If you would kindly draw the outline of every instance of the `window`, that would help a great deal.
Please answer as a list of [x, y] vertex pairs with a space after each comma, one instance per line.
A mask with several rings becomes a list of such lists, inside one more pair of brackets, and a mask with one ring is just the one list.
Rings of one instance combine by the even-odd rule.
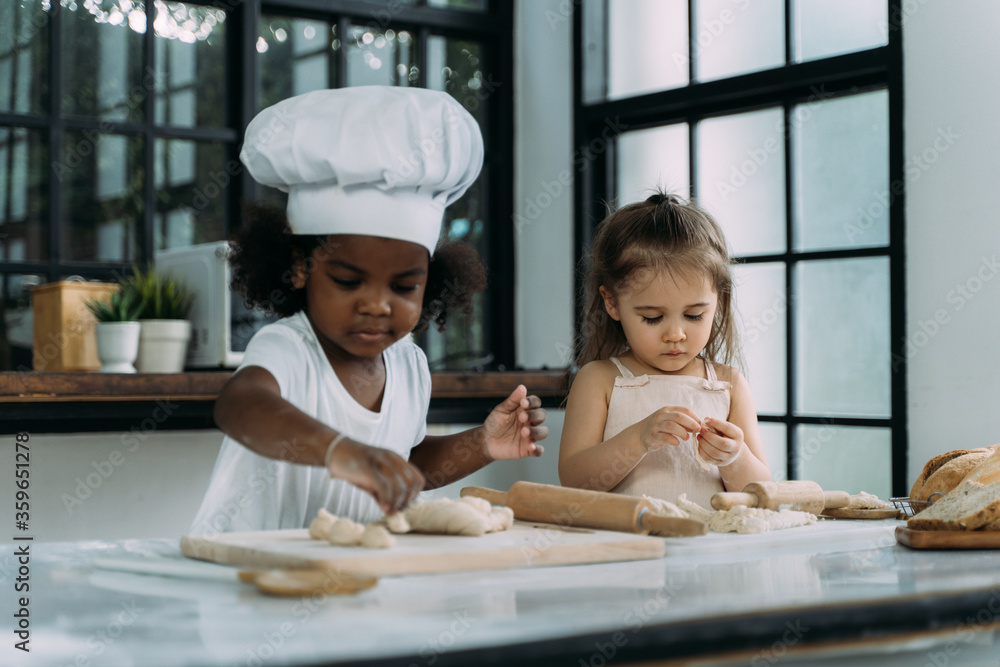
[[[447, 212], [445, 234], [476, 246], [491, 269], [490, 284], [512, 284], [513, 231], [510, 224], [512, 192], [512, 10], [508, 3], [489, 3], [485, 0], [300, 0], [191, 2], [124, 0], [65, 2], [14, 0], [0, 4], [0, 25], [15, 27], [0, 34], [0, 286], [5, 313], [0, 322], [0, 369], [31, 369], [31, 286], [75, 276], [88, 280], [108, 280], [133, 264], [150, 262], [158, 250], [224, 239], [238, 223], [240, 200], [258, 198], [280, 203], [282, 194], [258, 187], [241, 167], [238, 152], [245, 126], [260, 109], [287, 97], [315, 89], [374, 84], [427, 87], [450, 92], [480, 121], [486, 147], [486, 163], [477, 184]], [[429, 332], [421, 338], [433, 370], [513, 366], [513, 301], [508, 289], [481, 295], [475, 314], [466, 323], [455, 317], [444, 334]]]
[[733, 254], [746, 369], [758, 409], [766, 450], [775, 478], [816, 479], [824, 488], [904, 495], [906, 466], [904, 317], [901, 50], [898, 2], [882, 0], [758, 0], [583, 0], [575, 28], [578, 59], [577, 142], [585, 156], [577, 186], [577, 249], [582, 253], [603, 213], [603, 200], [618, 205], [642, 199], [658, 186], [696, 199], [723, 225]]

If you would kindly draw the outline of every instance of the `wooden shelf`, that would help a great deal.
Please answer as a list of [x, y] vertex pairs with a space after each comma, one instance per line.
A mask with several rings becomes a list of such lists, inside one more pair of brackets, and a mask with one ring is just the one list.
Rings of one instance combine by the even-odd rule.
[[[155, 428], [169, 430], [214, 428], [212, 409], [218, 393], [231, 375], [232, 371], [208, 371], [171, 374], [128, 374], [0, 372], [0, 417], [11, 430], [42, 433], [98, 432]], [[432, 397], [428, 421], [434, 423], [478, 423], [519, 384], [524, 384], [532, 394], [539, 396], [546, 407], [558, 407], [565, 396], [567, 384], [565, 370], [542, 370], [474, 373], [454, 372], [432, 373]]]

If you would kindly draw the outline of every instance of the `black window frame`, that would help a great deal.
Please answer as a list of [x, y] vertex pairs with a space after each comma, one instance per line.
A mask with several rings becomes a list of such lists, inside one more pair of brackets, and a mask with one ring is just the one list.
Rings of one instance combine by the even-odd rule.
[[[489, 127], [483, 128], [490, 179], [484, 184], [488, 211], [486, 260], [490, 285], [483, 320], [487, 348], [494, 358], [484, 369], [513, 369], [515, 364], [513, 291], [504, 286], [513, 285], [515, 265], [513, 214], [514, 166], [513, 117], [513, 2], [487, 0], [485, 12], [427, 6], [427, 0], [405, 4], [399, 0], [178, 0], [187, 4], [213, 7], [227, 11], [226, 56], [228, 77], [226, 94], [225, 127], [184, 127], [158, 124], [154, 115], [156, 94], [145, 95], [143, 122], [130, 122], [64, 116], [60, 107], [63, 92], [62, 69], [62, 14], [67, 10], [53, 1], [47, 19], [48, 71], [46, 113], [0, 112], [0, 128], [47, 131], [49, 157], [62, 154], [67, 130], [144, 136], [144, 213], [139, 230], [139, 253], [134, 262], [144, 267], [154, 259], [156, 199], [154, 164], [156, 139], [210, 140], [223, 142], [225, 165], [238, 164], [238, 154], [245, 127], [258, 111], [256, 43], [259, 17], [262, 13], [324, 20], [384, 27], [403, 25], [416, 31], [421, 46], [418, 50], [420, 78], [416, 85], [424, 87], [427, 39], [430, 35], [467, 38], [480, 42], [495, 66], [492, 84], [481, 103], [489, 105]], [[8, 275], [38, 274], [48, 283], [69, 275], [96, 280], [111, 280], [129, 269], [133, 262], [65, 261], [60, 247], [63, 225], [60, 187], [49, 172], [46, 259], [37, 260], [0, 260], [0, 283], [5, 285]], [[224, 233], [227, 237], [239, 222], [241, 201], [258, 197], [259, 187], [241, 166], [226, 187]], [[142, 37], [145, 63], [155, 71], [155, 31], [148, 28]], [[147, 27], [154, 25], [155, 4], [146, 0]], [[346, 67], [337, 67], [338, 85], [343, 85]], [[343, 59], [347, 49], [339, 49]]]
[[[699, 83], [695, 78], [697, 52], [688, 51], [689, 83], [681, 87], [609, 100], [585, 103], [584, 90], [606, 90], [607, 37], [606, 4], [583, 1], [574, 14], [574, 143], [588, 159], [579, 162], [574, 194], [574, 255], [581, 258], [592, 240], [593, 230], [605, 213], [604, 203], [616, 194], [615, 139], [621, 132], [685, 122], [692, 128], [688, 159], [692, 191], [697, 193], [696, 134], [693, 129], [701, 119], [780, 106], [785, 118], [785, 212], [787, 245], [785, 252], [734, 258], [742, 264], [781, 262], [786, 266], [786, 407], [783, 415], [759, 414], [761, 422], [786, 425], [787, 479], [799, 479], [797, 427], [803, 425], [880, 427], [891, 429], [891, 488], [894, 496], [907, 496], [907, 409], [905, 227], [905, 158], [903, 114], [902, 0], [887, 0], [888, 44], [882, 47], [796, 63], [792, 47], [792, 0], [785, 0], [785, 64], [781, 67]], [[890, 322], [890, 415], [888, 419], [796, 413], [795, 264], [801, 261], [883, 256], [889, 258]], [[793, 202], [790, 115], [796, 103], [885, 89], [888, 97], [889, 237], [888, 246], [799, 251], [793, 246]], [[688, 45], [698, 43], [694, 0], [688, 0]], [[575, 332], [582, 332], [582, 282], [578, 275]], [[586, 26], [604, 25], [604, 35], [585, 34], [584, 12], [594, 12]], [[605, 64], [604, 71], [587, 71], [584, 60], [594, 58], [596, 41], [596, 59]], [[586, 147], [599, 144], [599, 151]], [[615, 128], [609, 141], [609, 128]]]

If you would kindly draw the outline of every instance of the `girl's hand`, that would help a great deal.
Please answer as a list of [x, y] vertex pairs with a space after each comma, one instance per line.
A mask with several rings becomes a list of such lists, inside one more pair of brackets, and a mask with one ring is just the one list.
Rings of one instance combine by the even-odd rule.
[[482, 431], [484, 439], [483, 451], [489, 460], [504, 460], [515, 459], [531, 456], [541, 456], [544, 450], [537, 442], [547, 438], [549, 428], [541, 425], [546, 418], [546, 411], [540, 407], [542, 401], [536, 396], [527, 394], [525, 385], [519, 385], [503, 402], [493, 409], [483, 424]]
[[692, 433], [697, 433], [701, 428], [700, 420], [689, 408], [681, 406], [664, 406], [640, 422], [640, 441], [647, 452], [655, 451], [666, 445], [676, 446], [687, 440]]
[[744, 446], [744, 432], [737, 426], [724, 420], [708, 418], [705, 421], [705, 426], [698, 435], [699, 449], [702, 458], [708, 463], [721, 467], [733, 463], [739, 456]]
[[349, 439], [343, 439], [334, 449], [330, 457], [328, 469], [331, 477], [344, 480], [371, 494], [382, 509], [387, 514], [403, 509], [423, 490], [425, 483], [424, 477], [416, 467], [392, 451], [359, 443]]

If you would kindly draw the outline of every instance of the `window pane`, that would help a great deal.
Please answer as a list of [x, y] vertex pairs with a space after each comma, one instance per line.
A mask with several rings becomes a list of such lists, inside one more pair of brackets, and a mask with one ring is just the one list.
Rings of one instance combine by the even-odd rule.
[[236, 160], [225, 164], [223, 143], [217, 142], [204, 142], [157, 139], [155, 146], [155, 170], [154, 175], [157, 197], [155, 250], [159, 250], [220, 240], [224, 238], [224, 211], [225, 195], [231, 180], [242, 171]]
[[608, 0], [608, 97], [617, 98], [686, 85], [689, 81], [688, 33], [687, 0]]
[[759, 425], [764, 453], [767, 458], [768, 464], [774, 480], [784, 480], [788, 479], [787, 470], [787, 428], [784, 424], [771, 422], [759, 422]]
[[617, 185], [616, 207], [647, 198], [658, 187], [687, 198], [690, 192], [689, 157], [689, 132], [687, 124], [677, 124], [655, 128], [621, 133], [617, 141]]
[[156, 18], [154, 24], [157, 71], [155, 117], [157, 123], [184, 126], [225, 126], [226, 98], [226, 83], [225, 12], [214, 8], [168, 2], [156, 4]]
[[[428, 6], [471, 11], [484, 12], [487, 8], [487, 0], [427, 0]], [[407, 0], [405, 4], [412, 4], [415, 0]]]
[[883, 0], [794, 0], [792, 8], [794, 24], [794, 46], [797, 61], [801, 61], [841, 54], [882, 46], [888, 43], [887, 3]]
[[0, 32], [0, 111], [27, 112], [41, 113], [46, 109], [49, 69], [49, 14], [37, 0], [7, 0], [0, 4], [0, 26], [5, 26]]
[[[427, 73], [427, 88], [449, 92], [467, 110], [475, 117], [482, 128], [486, 125], [483, 115], [486, 109], [485, 100], [494, 93], [498, 84], [490, 75], [483, 60], [483, 47], [481, 43], [467, 40], [451, 39], [432, 35], [428, 40]], [[412, 66], [409, 76], [412, 85], [416, 83], [418, 75], [417, 66]]]
[[270, 106], [281, 100], [310, 91], [336, 87], [337, 55], [340, 45], [336, 32], [337, 26], [324, 21], [278, 17], [265, 15], [260, 18], [256, 48], [258, 53], [260, 98], [261, 108]]
[[62, 95], [62, 109], [65, 114], [98, 117], [117, 120], [141, 121], [144, 117], [143, 103], [153, 83], [143, 77], [143, 35], [146, 29], [145, 3], [141, 0], [135, 0], [127, 11], [122, 10], [117, 0], [93, 0], [92, 2], [64, 5], [60, 15], [63, 34], [61, 48], [65, 90]]
[[33, 320], [31, 304], [30, 289], [43, 283], [43, 276], [35, 275], [0, 274], [0, 296], [2, 300], [0, 307], [0, 371], [17, 370], [31, 370], [33, 366], [32, 356], [33, 338]]
[[886, 90], [802, 105], [794, 108], [793, 141], [795, 160], [795, 246], [799, 250], [888, 245], [888, 206], [890, 199], [888, 168], [888, 111]]
[[764, 414], [784, 414], [787, 409], [786, 356], [786, 322], [788, 307], [786, 290], [785, 267], [783, 263], [736, 265], [733, 270], [736, 286], [735, 301], [739, 315], [741, 340], [747, 368], [746, 373], [758, 412]]
[[48, 208], [50, 175], [46, 132], [19, 128], [0, 128], [0, 259], [7, 261], [30, 260], [45, 260], [48, 254]]
[[63, 192], [61, 217], [63, 228], [62, 244], [64, 257], [71, 260], [134, 261], [139, 255], [139, 236], [145, 204], [143, 194], [143, 139], [139, 136], [102, 134], [92, 138], [82, 132], [67, 132], [64, 139], [66, 154], [78, 156], [66, 170], [60, 182]]
[[414, 35], [407, 31], [397, 32], [391, 29], [380, 31], [368, 26], [352, 26], [346, 42], [347, 54], [347, 86], [374, 85], [410, 86], [415, 84], [415, 78], [410, 77], [417, 63], [417, 44]]
[[[485, 316], [488, 293], [480, 293], [474, 299], [474, 309], [468, 317], [456, 312], [450, 315], [445, 330], [440, 333], [432, 323], [424, 336], [424, 346], [430, 367], [435, 370], [444, 369], [460, 370], [481, 368], [493, 361], [493, 355], [488, 351], [485, 330]], [[487, 255], [485, 190], [484, 183], [488, 183], [488, 170], [484, 169], [483, 173], [462, 197], [446, 209], [442, 235], [443, 240], [464, 242], [472, 246], [483, 258]], [[463, 285], [457, 284], [451, 287], [457, 292], [463, 289]]]
[[775, 108], [705, 120], [697, 125], [697, 139], [698, 199], [717, 219], [724, 229], [733, 254], [737, 256], [782, 252], [786, 249], [784, 128], [783, 113], [780, 108]]
[[695, 0], [696, 27], [695, 42], [692, 48], [696, 66], [696, 78], [703, 81], [781, 66], [785, 64], [784, 41], [784, 0], [758, 0], [752, 3], [729, 0]]
[[864, 491], [885, 499], [892, 497], [891, 480], [891, 430], [882, 428], [847, 427], [828, 425], [803, 425], [797, 427], [797, 478], [815, 481], [825, 490], [839, 490], [854, 494]]
[[890, 415], [889, 263], [886, 257], [799, 262], [795, 268], [796, 290], [794, 302], [797, 306], [796, 328], [798, 339], [797, 344], [798, 412], [808, 414], [839, 414], [882, 417]]

